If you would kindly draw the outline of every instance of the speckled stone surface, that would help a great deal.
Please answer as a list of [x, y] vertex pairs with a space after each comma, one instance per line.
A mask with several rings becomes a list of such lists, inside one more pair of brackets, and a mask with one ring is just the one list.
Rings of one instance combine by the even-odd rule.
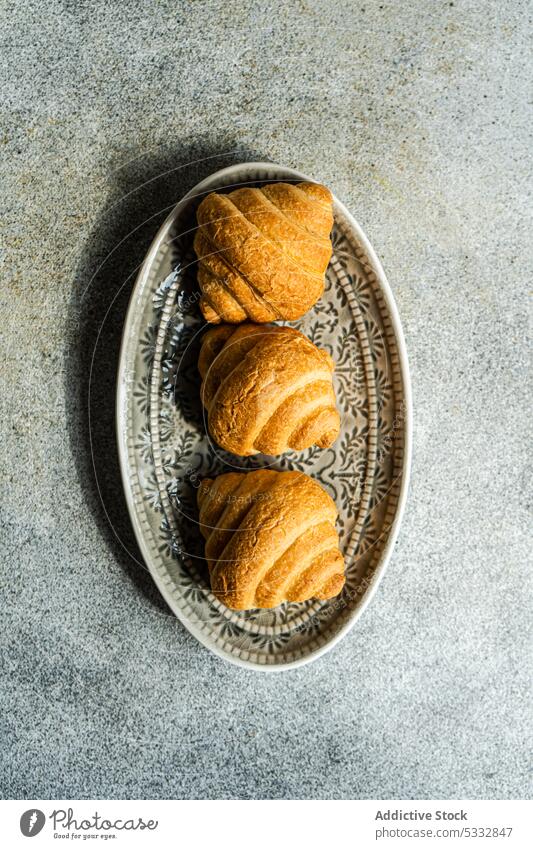
[[[525, 797], [531, 792], [526, 770], [529, 547], [526, 529], [528, 431], [525, 284], [531, 274], [527, 214], [527, 3], [518, 2], [317, 2], [75, 2], [5, 2], [2, 26], [2, 159], [1, 416], [2, 592], [0, 750], [1, 791], [5, 797], [246, 798], [276, 797], [425, 798]], [[263, 157], [299, 168], [332, 186], [362, 224], [383, 262], [401, 312], [411, 363], [415, 412], [412, 486], [406, 516], [389, 570], [370, 608], [338, 648], [309, 667], [283, 675], [263, 676], [229, 666], [208, 653], [170, 615], [148, 576], [127, 553], [135, 551], [119, 483], [113, 431], [114, 378], [121, 328], [134, 273], [167, 209], [198, 179], [225, 163]]]

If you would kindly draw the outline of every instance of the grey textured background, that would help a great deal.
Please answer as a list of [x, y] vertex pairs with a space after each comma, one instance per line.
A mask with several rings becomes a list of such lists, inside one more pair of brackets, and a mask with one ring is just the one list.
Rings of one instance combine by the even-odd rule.
[[[526, 681], [529, 576], [526, 507], [527, 408], [524, 285], [528, 277], [527, 224], [527, 54], [528, 8], [524, 2], [364, 2], [347, 4], [313, 0], [291, 3], [227, 2], [52, 2], [2, 2], [2, 181], [5, 192], [1, 231], [5, 247], [1, 294], [2, 541], [2, 614], [1, 789], [6, 797], [523, 797], [530, 791], [526, 767], [528, 702]], [[330, 185], [356, 215], [383, 261], [398, 302], [410, 355], [415, 407], [413, 478], [407, 512], [390, 568], [371, 606], [349, 636], [329, 655], [301, 671], [267, 677], [234, 668], [211, 656], [171, 617], [147, 576], [124, 551], [107, 522], [96, 487], [89, 446], [88, 402], [101, 494], [119, 537], [134, 550], [117, 474], [113, 432], [114, 372], [122, 323], [134, 272], [166, 211], [188, 187], [222, 163], [265, 157], [299, 168]], [[95, 350], [95, 379], [88, 398], [88, 370]]]

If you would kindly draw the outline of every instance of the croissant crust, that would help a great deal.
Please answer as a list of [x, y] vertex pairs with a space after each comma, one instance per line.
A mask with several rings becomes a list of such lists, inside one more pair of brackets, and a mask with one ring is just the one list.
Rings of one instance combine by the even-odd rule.
[[312, 598], [325, 600], [338, 595], [345, 583], [343, 558], [339, 550], [335, 524], [337, 512], [334, 502], [321, 486], [305, 474], [298, 472], [280, 472], [262, 469], [244, 474], [230, 473], [202, 481], [198, 491], [201, 531], [206, 541], [205, 549], [213, 594], [230, 609], [273, 608], [284, 602], [302, 602]]
[[199, 359], [199, 369], [202, 377], [201, 398], [207, 413], [209, 432], [218, 445], [234, 454], [244, 456], [259, 453], [277, 455], [290, 449], [301, 450], [316, 444], [324, 449], [332, 444], [339, 434], [340, 417], [336, 408], [332, 377], [334, 363], [328, 353], [317, 348], [308, 338], [293, 328], [274, 325], [243, 324], [238, 327], [223, 325], [211, 328], [204, 336]]
[[281, 183], [265, 185], [260, 188], [239, 188], [227, 194], [212, 193], [204, 198], [197, 211], [198, 228], [194, 240], [194, 246], [198, 259], [198, 280], [201, 292], [200, 308], [206, 320], [213, 323], [239, 323], [246, 320], [261, 323], [281, 319], [293, 320], [302, 316], [321, 297], [324, 286], [324, 276], [333, 250], [329, 236], [333, 224], [332, 195], [323, 185], [303, 182], [296, 185]]

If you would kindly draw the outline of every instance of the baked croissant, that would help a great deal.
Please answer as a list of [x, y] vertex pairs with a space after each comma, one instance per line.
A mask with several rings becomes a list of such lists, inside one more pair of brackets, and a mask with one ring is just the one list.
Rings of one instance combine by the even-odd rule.
[[327, 188], [319, 184], [305, 182], [294, 185], [280, 182], [256, 188], [239, 188], [227, 194], [212, 193], [203, 199], [197, 211], [198, 228], [194, 240], [194, 246], [198, 259], [198, 280], [201, 293], [200, 307], [206, 320], [213, 323], [238, 323], [248, 320], [258, 323], [281, 319], [292, 320], [299, 318], [321, 297], [324, 287], [324, 276], [333, 250], [329, 236], [333, 225], [332, 196]]
[[334, 502], [321, 486], [305, 474], [298, 472], [280, 472], [262, 469], [243, 474], [230, 473], [202, 481], [198, 491], [201, 531], [206, 540], [205, 553], [209, 568], [212, 592], [230, 609], [272, 608], [286, 601], [302, 602], [312, 598], [325, 600], [338, 595], [345, 583], [343, 558], [340, 552], [335, 524], [337, 512]]
[[333, 360], [327, 352], [319, 349], [304, 335], [293, 328], [274, 325], [243, 324], [237, 327], [228, 324], [212, 328], [204, 335], [199, 360], [199, 369], [202, 377], [201, 398], [207, 412], [209, 433], [219, 446], [235, 454], [244, 456], [259, 453], [275, 455], [291, 449], [301, 450], [315, 444], [322, 448], [330, 446], [339, 435], [340, 417], [335, 405], [335, 396], [332, 382]]

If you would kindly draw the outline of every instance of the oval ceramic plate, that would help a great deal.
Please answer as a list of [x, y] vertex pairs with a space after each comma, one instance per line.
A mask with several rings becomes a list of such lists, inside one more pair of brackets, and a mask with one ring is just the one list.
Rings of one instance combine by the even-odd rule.
[[[265, 182], [311, 180], [297, 171], [269, 163], [248, 163], [225, 168], [198, 184], [175, 208], [161, 228], [138, 275], [124, 329], [118, 380], [117, 425], [122, 476], [134, 529], [146, 564], [171, 610], [198, 640], [224, 659], [259, 670], [283, 670], [306, 663], [327, 651], [347, 632], [372, 597], [392, 550], [406, 497], [410, 458], [411, 405], [407, 361], [397, 310], [381, 265], [359, 226], [339, 201], [334, 199], [333, 253], [323, 297], [300, 321], [293, 323], [319, 346], [328, 350], [336, 362], [335, 383], [342, 420], [341, 434], [332, 448], [293, 452], [277, 457], [237, 458], [213, 446], [206, 433], [199, 396], [198, 351], [205, 324], [199, 311], [195, 259], [192, 249], [197, 204], [209, 191]], [[200, 479], [234, 469], [244, 470], [259, 467], [301, 470], [318, 480], [331, 494], [339, 508], [339, 528], [347, 578], [343, 594], [328, 602], [289, 603], [272, 610], [230, 611], [211, 594], [202, 554], [203, 544], [197, 523], [196, 492]]]

